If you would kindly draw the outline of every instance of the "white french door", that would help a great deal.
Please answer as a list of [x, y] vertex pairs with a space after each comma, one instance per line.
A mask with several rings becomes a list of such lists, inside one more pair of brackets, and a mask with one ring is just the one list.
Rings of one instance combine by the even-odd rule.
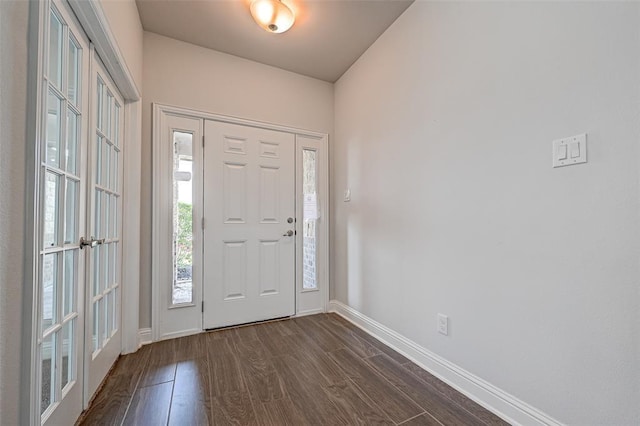
[[120, 330], [120, 251], [123, 118], [123, 100], [96, 55], [85, 34], [65, 0], [51, 0], [43, 29], [41, 120], [39, 154], [37, 220], [38, 271], [35, 296], [33, 372], [35, 380], [31, 397], [31, 424], [65, 425], [74, 423], [121, 351]]
[[295, 311], [295, 138], [294, 134], [229, 123], [207, 120], [205, 124], [204, 171], [204, 214], [205, 220], [203, 262], [203, 294], [204, 301], [203, 318], [204, 328], [213, 328], [293, 315]]
[[83, 377], [84, 283], [86, 252], [78, 242], [85, 231], [87, 175], [86, 167], [88, 118], [90, 113], [88, 82], [90, 54], [89, 43], [67, 4], [54, 0], [51, 4], [46, 25], [43, 94], [43, 142], [40, 146], [40, 172], [38, 215], [39, 219], [38, 246], [39, 244], [37, 303], [37, 322], [34, 326], [37, 338], [35, 368], [38, 385], [34, 387], [34, 420], [40, 415], [40, 422], [49, 425], [73, 424], [83, 408]]
[[101, 61], [93, 51], [93, 59], [91, 65], [91, 92], [93, 96], [89, 135], [90, 151], [89, 223], [88, 231], [94, 244], [90, 254], [86, 290], [88, 295], [86, 304], [87, 324], [85, 331], [85, 403], [89, 400], [121, 352], [121, 329], [120, 325], [121, 305], [121, 274], [122, 174], [123, 110], [123, 100]]

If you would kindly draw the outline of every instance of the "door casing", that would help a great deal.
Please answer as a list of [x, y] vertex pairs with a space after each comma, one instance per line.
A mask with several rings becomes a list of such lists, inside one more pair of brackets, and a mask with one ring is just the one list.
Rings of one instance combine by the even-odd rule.
[[[296, 135], [296, 159], [301, 148], [315, 142], [319, 154], [320, 168], [318, 178], [319, 182], [321, 227], [319, 232], [320, 248], [318, 253], [319, 277], [320, 284], [317, 292], [302, 292], [298, 274], [296, 274], [296, 316], [325, 312], [329, 305], [330, 272], [329, 255], [329, 214], [330, 210], [328, 144], [328, 134], [265, 122], [258, 121], [212, 113], [186, 108], [153, 103], [153, 126], [152, 143], [155, 147], [162, 140], [166, 125], [163, 121], [163, 117], [174, 116], [204, 121], [210, 120], [290, 133]], [[154, 243], [152, 249], [152, 265], [159, 265], [170, 262], [171, 249], [167, 242], [172, 241], [162, 234], [167, 232], [166, 206], [170, 204], [166, 194], [166, 189], [157, 184], [168, 172], [163, 160], [154, 154], [160, 150], [154, 148], [153, 169], [153, 221], [152, 234], [155, 241], [165, 241], [164, 245]], [[168, 292], [171, 284], [171, 276], [152, 266], [152, 321], [151, 340], [155, 341], [198, 333], [203, 330], [201, 308], [196, 311], [198, 328], [193, 326], [194, 320], [189, 320], [189, 327], [168, 329], [162, 320], [167, 298], [160, 295], [161, 291]], [[296, 243], [299, 248], [302, 242], [301, 221], [297, 222], [296, 227], [298, 238]], [[299, 201], [301, 195], [299, 189], [300, 185], [296, 184], [296, 197]], [[297, 249], [296, 256], [296, 265], [300, 265], [301, 260]], [[296, 182], [302, 178], [296, 170]], [[313, 303], [305, 303], [304, 299], [313, 299]]]

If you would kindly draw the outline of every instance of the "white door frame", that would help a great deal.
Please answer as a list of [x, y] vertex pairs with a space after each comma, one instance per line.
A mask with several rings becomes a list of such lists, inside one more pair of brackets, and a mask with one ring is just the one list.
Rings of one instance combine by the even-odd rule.
[[[329, 239], [329, 215], [330, 209], [328, 149], [328, 134], [265, 122], [258, 121], [163, 104], [153, 103], [153, 123], [152, 142], [154, 146], [162, 140], [164, 128], [163, 116], [174, 116], [200, 120], [209, 120], [279, 131], [290, 133], [296, 135], [296, 157], [303, 144], [299, 143], [300, 139], [313, 140], [318, 142], [321, 165], [319, 169], [319, 191], [322, 201], [319, 206], [322, 223], [318, 237], [320, 241], [317, 261], [320, 266], [319, 275], [319, 293], [321, 297], [321, 307], [307, 310], [299, 304], [301, 283], [296, 273], [296, 316], [325, 312], [329, 305], [330, 274]], [[167, 168], [155, 154], [158, 150], [154, 148], [153, 177], [153, 192], [152, 265], [171, 263], [169, 246], [157, 244], [159, 238], [166, 230], [163, 210], [171, 203], [166, 194], [166, 190], [155, 183], [169, 171], [163, 170]], [[167, 307], [164, 302], [167, 298], [161, 296], [157, 288], [158, 283], [166, 283], [165, 291], [168, 291], [172, 278], [154, 266], [152, 266], [152, 317], [152, 327], [151, 334], [152, 342], [181, 335], [193, 334], [202, 330], [189, 329], [182, 331], [173, 331], [168, 333], [162, 330], [161, 315]], [[298, 235], [302, 235], [302, 220], [296, 224]], [[296, 250], [296, 269], [301, 263], [298, 250]], [[199, 323], [202, 324], [202, 312], [198, 310]], [[299, 174], [296, 170], [296, 188], [298, 187]], [[300, 196], [297, 188], [296, 197]], [[198, 291], [202, 295], [202, 288]]]
[[[39, 219], [37, 215], [41, 186], [40, 159], [41, 144], [44, 134], [44, 125], [41, 112], [46, 99], [43, 95], [43, 60], [46, 53], [46, 31], [50, 5], [50, 0], [29, 2], [29, 62], [27, 112], [26, 187], [26, 193], [32, 195], [26, 199], [26, 223], [31, 225], [25, 227], [24, 276], [25, 287], [23, 292], [22, 327], [22, 359], [27, 360], [21, 364], [20, 403], [21, 424], [40, 425], [40, 415], [33, 410], [34, 402], [38, 395], [36, 371], [37, 323], [38, 312], [37, 297], [39, 251], [38, 240]], [[140, 207], [140, 196], [141, 96], [118, 45], [99, 1], [67, 0], [80, 24], [102, 58], [109, 58], [105, 65], [125, 100], [125, 135], [126, 153], [124, 157], [123, 204]], [[131, 352], [137, 349], [139, 298], [139, 208], [129, 208], [123, 216], [123, 252], [126, 262], [123, 266], [122, 277], [123, 321], [123, 352]]]

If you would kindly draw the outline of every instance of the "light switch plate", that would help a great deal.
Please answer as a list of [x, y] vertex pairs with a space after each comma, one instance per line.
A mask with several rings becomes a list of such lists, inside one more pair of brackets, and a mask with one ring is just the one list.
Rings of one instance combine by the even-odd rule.
[[586, 134], [582, 134], [562, 139], [554, 140], [552, 144], [553, 148], [552, 154], [553, 162], [553, 168], [573, 165], [587, 162], [587, 155]]

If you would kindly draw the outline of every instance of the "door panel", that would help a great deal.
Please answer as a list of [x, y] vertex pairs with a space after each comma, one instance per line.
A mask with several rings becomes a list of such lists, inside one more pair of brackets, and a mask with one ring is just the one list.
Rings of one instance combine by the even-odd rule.
[[98, 242], [91, 250], [87, 288], [89, 292], [86, 304], [88, 322], [85, 335], [85, 404], [87, 403], [121, 352], [120, 301], [121, 253], [120, 245], [121, 225], [121, 178], [123, 127], [123, 100], [99, 58], [94, 51], [92, 63], [92, 93], [94, 97], [92, 104], [90, 140], [91, 144], [90, 168], [91, 180], [89, 195], [91, 204], [89, 217], [91, 238]]
[[40, 221], [40, 245], [38, 301], [38, 342], [37, 351], [38, 387], [37, 414], [45, 425], [73, 424], [82, 410], [83, 373], [82, 366], [84, 317], [83, 290], [86, 252], [80, 249], [79, 238], [85, 227], [85, 193], [87, 185], [86, 161], [81, 160], [86, 157], [89, 108], [88, 80], [89, 74], [89, 43], [66, 3], [53, 0], [48, 21], [48, 62], [45, 67], [45, 81], [44, 142], [42, 152], [39, 213]]
[[205, 121], [204, 178], [204, 216], [207, 224], [204, 233], [204, 328], [212, 328], [293, 315], [295, 310], [295, 236], [286, 232], [295, 230], [295, 177], [294, 173], [295, 139], [294, 134], [213, 121]]

